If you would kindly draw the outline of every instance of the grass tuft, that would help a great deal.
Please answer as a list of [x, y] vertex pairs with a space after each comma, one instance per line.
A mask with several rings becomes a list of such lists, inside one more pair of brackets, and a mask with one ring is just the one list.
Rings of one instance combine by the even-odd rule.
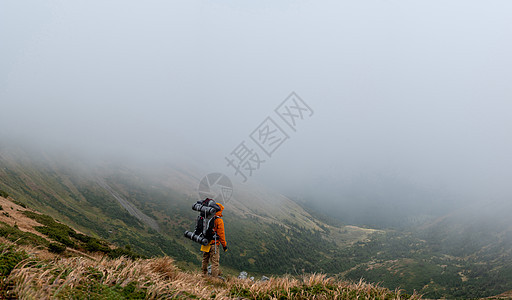
[[393, 291], [360, 281], [356, 282], [348, 282], [340, 281], [322, 274], [310, 274], [299, 277], [285, 276], [271, 278], [267, 281], [254, 281], [228, 277], [224, 280], [204, 276], [196, 272], [183, 272], [175, 266], [173, 259], [166, 257], [134, 260], [126, 257], [112, 259], [107, 256], [85, 257], [66, 257], [55, 255], [51, 258], [37, 259], [15, 250], [14, 246], [3, 245], [0, 249], [4, 249], [0, 258], [0, 265], [5, 265], [1, 259], [5, 259], [6, 271], [2, 273], [6, 282], [10, 283], [12, 292], [21, 299], [262, 299], [383, 299], [420, 299], [418, 295], [401, 295], [399, 291]]

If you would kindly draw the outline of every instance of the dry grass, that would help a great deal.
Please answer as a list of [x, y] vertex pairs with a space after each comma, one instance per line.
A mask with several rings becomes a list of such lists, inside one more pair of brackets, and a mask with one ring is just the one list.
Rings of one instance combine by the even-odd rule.
[[[204, 277], [198, 273], [189, 273], [181, 271], [175, 266], [172, 259], [168, 257], [132, 260], [127, 258], [109, 259], [98, 257], [94, 259], [79, 257], [66, 258], [56, 256], [51, 259], [38, 260], [34, 259], [25, 260], [16, 267], [9, 276], [9, 280], [14, 283], [14, 292], [22, 299], [60, 299], [64, 298], [117, 299], [124, 294], [134, 298], [157, 299], [187, 299], [191, 298], [208, 299], [358, 299], [402, 299], [399, 292], [391, 292], [387, 289], [368, 284], [362, 281], [355, 283], [341, 282], [322, 274], [313, 274], [297, 278], [287, 276], [274, 278], [264, 282], [229, 278], [225, 281]], [[418, 295], [413, 295], [410, 299], [418, 299]]]
[[[34, 227], [43, 225], [39, 223], [23, 214], [23, 212], [28, 210], [33, 212], [33, 210], [23, 207], [11, 201], [12, 198], [6, 198], [0, 197], [0, 205], [3, 209], [0, 214], [0, 221], [12, 226], [18, 225], [19, 229], [23, 231], [32, 233], [47, 239], [47, 237], [42, 234], [34, 229]], [[7, 216], [4, 212], [9, 214]]]
[[411, 299], [420, 299], [420, 295], [405, 296], [401, 296], [400, 291], [391, 292], [387, 289], [366, 283], [362, 280], [356, 283], [344, 282], [331, 278], [324, 274], [311, 274], [305, 275], [300, 278], [286, 277], [271, 278], [268, 282], [254, 282], [246, 280], [237, 281], [230, 289], [237, 291], [233, 296], [237, 294], [243, 298], [254, 299], [402, 299], [406, 298]]
[[70, 294], [74, 294], [74, 289], [85, 294], [94, 292], [87, 289], [93, 285], [101, 285], [109, 287], [116, 286], [123, 288], [131, 285], [144, 292], [146, 299], [174, 298], [185, 296], [197, 295], [201, 297], [209, 297], [215, 291], [225, 289], [218, 287], [212, 287], [212, 284], [205, 280], [200, 275], [182, 272], [175, 267], [172, 259], [168, 257], [133, 260], [126, 258], [110, 259], [102, 258], [95, 260], [82, 257], [74, 257], [72, 258], [57, 258], [53, 260], [41, 261], [27, 260], [13, 270], [9, 278], [15, 283], [15, 292], [20, 298], [29, 299], [67, 298]]
[[[229, 277], [224, 281], [203, 276], [197, 272], [184, 272], [178, 269], [170, 257], [132, 260], [128, 258], [109, 259], [103, 256], [92, 256], [76, 251], [77, 257], [66, 257], [48, 252], [47, 248], [24, 245], [15, 248], [29, 254], [30, 258], [23, 261], [14, 268], [7, 279], [11, 290], [21, 299], [167, 299], [313, 299], [399, 299], [410, 298], [400, 295], [400, 291], [393, 291], [360, 281], [355, 283], [340, 281], [322, 274], [311, 274], [300, 277], [284, 276], [271, 278], [266, 282], [246, 280]], [[16, 245], [0, 237], [0, 244]], [[419, 299], [419, 295], [412, 295], [410, 299]]]

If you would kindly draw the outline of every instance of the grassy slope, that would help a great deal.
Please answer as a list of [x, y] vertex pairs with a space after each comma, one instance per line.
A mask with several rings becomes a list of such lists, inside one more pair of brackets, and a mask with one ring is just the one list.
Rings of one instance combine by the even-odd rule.
[[120, 246], [129, 245], [147, 256], [156, 255], [170, 255], [179, 256], [184, 260], [192, 261], [197, 258], [189, 252], [172, 237], [167, 235], [158, 233], [146, 226], [137, 219], [130, 215], [120, 205], [107, 191], [99, 186], [91, 173], [87, 174], [75, 169], [67, 170], [50, 162], [22, 161], [15, 159], [5, 159], [0, 161], [0, 188], [13, 196], [20, 201], [77, 228], [81, 231], [97, 237], [105, 238]]
[[313, 274], [294, 277], [272, 277], [267, 281], [250, 281], [227, 276], [226, 281], [205, 277], [196, 272], [183, 272], [178, 269], [171, 258], [167, 257], [133, 260], [125, 258], [110, 259], [102, 257], [67, 257], [49, 254], [37, 249], [28, 247], [21, 249], [0, 240], [0, 261], [3, 267], [0, 276], [1, 281], [0, 296], [5, 298], [14, 296], [24, 299], [173, 299], [329, 299], [420, 299], [417, 295], [411, 296], [395, 292], [360, 281], [356, 283], [336, 280], [323, 275]]
[[[106, 239], [120, 246], [128, 245], [148, 256], [165, 254], [170, 255], [182, 261], [197, 262], [198, 245], [182, 237], [183, 230], [192, 230], [196, 214], [190, 208], [192, 200], [186, 194], [195, 193], [197, 181], [195, 175], [185, 172], [167, 168], [146, 173], [142, 170], [137, 170], [111, 165], [104, 165], [92, 171], [87, 169], [84, 163], [63, 158], [58, 161], [48, 157], [37, 160], [30, 160], [28, 155], [3, 153], [0, 162], [0, 188], [5, 190], [17, 199], [78, 229], [89, 234]], [[238, 247], [253, 251], [243, 262], [239, 259], [227, 259], [226, 265], [239, 269], [248, 261], [261, 260], [261, 251], [252, 250], [263, 249], [265, 240], [271, 240], [277, 236], [282, 238], [273, 244], [275, 253], [287, 238], [275, 230], [273, 224], [278, 224], [287, 228], [305, 228], [332, 240], [349, 244], [364, 238], [368, 235], [366, 231], [355, 227], [344, 231], [331, 227], [333, 233], [337, 233], [330, 238], [327, 231], [329, 226], [314, 218], [290, 200], [277, 194], [239, 188], [235, 192], [234, 199], [227, 205], [225, 216], [227, 232], [234, 249]], [[97, 183], [98, 176], [105, 181], [120, 195], [131, 202], [144, 213], [158, 221], [162, 232], [155, 232], [127, 213], [108, 192]], [[250, 238], [251, 232], [243, 233], [239, 231], [241, 227], [261, 232], [261, 239], [256, 241]], [[295, 236], [296, 242], [308, 243], [310, 231], [305, 234]], [[260, 264], [260, 272], [275, 272], [278, 270], [267, 264]], [[235, 255], [241, 258], [245, 249]]]
[[[459, 231], [445, 232], [454, 225], [441, 223], [437, 227], [415, 233], [385, 232], [338, 224], [306, 211], [282, 196], [247, 188], [236, 192], [226, 211], [225, 219], [230, 251], [221, 257], [226, 273], [235, 274], [242, 270], [261, 275], [310, 272], [340, 273], [346, 278], [357, 280], [362, 277], [393, 289], [399, 287], [410, 293], [417, 290], [429, 297], [455, 296], [476, 297], [488, 296], [510, 290], [512, 270], [508, 240], [481, 240], [477, 236], [486, 237], [485, 231], [463, 233]], [[168, 255], [176, 258], [180, 267], [198, 268], [198, 245], [181, 237], [183, 231], [192, 229], [196, 214], [190, 208], [190, 191], [195, 191], [198, 176], [189, 170], [185, 172], [163, 167], [156, 175], [110, 165], [92, 173], [81, 170], [80, 164], [58, 164], [50, 159], [43, 163], [25, 159], [16, 159], [3, 155], [0, 161], [0, 189], [5, 190], [16, 198], [86, 233], [109, 240], [119, 246], [129, 245], [135, 250], [147, 256]], [[156, 219], [162, 227], [161, 233], [155, 232], [126, 213], [119, 205], [94, 179], [101, 175], [117, 193], [128, 199], [146, 214]], [[474, 247], [460, 252], [466, 244]]]
[[[336, 280], [323, 275], [305, 275], [294, 277], [272, 277], [267, 281], [255, 281], [238, 279], [230, 276], [225, 281], [203, 277], [197, 272], [183, 272], [178, 269], [171, 258], [167, 256], [148, 259], [137, 258], [132, 251], [124, 251], [120, 252], [104, 242], [81, 234], [63, 224], [56, 222], [50, 217], [14, 203], [12, 198], [8, 199], [0, 196], [1, 211], [10, 213], [0, 214], [0, 298], [43, 299], [186, 299], [194, 298], [235, 299], [245, 298], [254, 299], [284, 298], [289, 299], [331, 299], [337, 297], [344, 299], [357, 299], [361, 297], [375, 299], [420, 298], [416, 296], [411, 297], [360, 281], [356, 283]], [[66, 243], [65, 239], [72, 243], [57, 253], [50, 245]], [[100, 244], [107, 246], [90, 248], [87, 246]]]

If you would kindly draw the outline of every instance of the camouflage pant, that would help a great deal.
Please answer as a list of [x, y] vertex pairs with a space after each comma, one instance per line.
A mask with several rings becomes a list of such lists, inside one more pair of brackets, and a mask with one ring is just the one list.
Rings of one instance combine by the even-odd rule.
[[208, 263], [211, 261], [212, 269], [212, 277], [216, 277], [222, 274], [221, 273], [219, 267], [220, 253], [220, 249], [219, 245], [212, 245], [209, 252], [203, 252], [202, 267], [203, 274], [207, 274]]

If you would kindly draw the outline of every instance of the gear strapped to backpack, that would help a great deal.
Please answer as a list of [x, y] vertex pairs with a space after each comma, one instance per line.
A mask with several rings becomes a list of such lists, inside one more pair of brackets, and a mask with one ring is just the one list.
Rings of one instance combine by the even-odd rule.
[[197, 218], [196, 225], [194, 232], [189, 231], [185, 231], [184, 236], [188, 238], [205, 246], [209, 244], [211, 240], [216, 239], [216, 234], [214, 231], [214, 225], [215, 221], [218, 217], [214, 214], [222, 209], [217, 205], [213, 199], [206, 198], [205, 200], [199, 200], [193, 205], [192, 209], [201, 213]]

